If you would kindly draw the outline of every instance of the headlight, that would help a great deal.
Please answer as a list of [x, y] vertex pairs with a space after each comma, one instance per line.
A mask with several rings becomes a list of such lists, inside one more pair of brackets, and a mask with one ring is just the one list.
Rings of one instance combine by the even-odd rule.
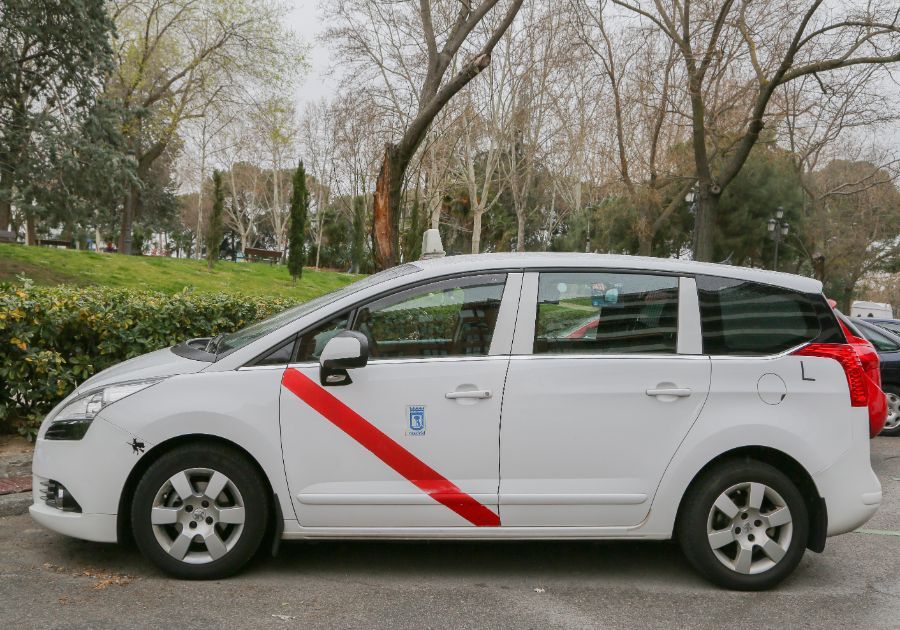
[[157, 383], [163, 380], [157, 378], [119, 383], [88, 391], [76, 397], [55, 415], [45, 433], [44, 438], [50, 440], [79, 440], [83, 438], [95, 417], [101, 410], [115, 402]]

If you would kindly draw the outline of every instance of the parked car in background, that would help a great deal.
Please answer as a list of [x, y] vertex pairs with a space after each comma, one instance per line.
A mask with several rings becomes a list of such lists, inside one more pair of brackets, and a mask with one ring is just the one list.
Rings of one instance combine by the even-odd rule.
[[872, 318], [876, 317], [885, 318], [893, 318], [893, 310], [891, 304], [858, 300], [851, 303], [851, 309], [850, 316], [854, 318], [863, 317]]
[[867, 322], [873, 324], [887, 330], [893, 334], [900, 335], [900, 320], [892, 319], [870, 318], [861, 318]]
[[900, 435], [900, 336], [862, 319], [854, 319], [852, 322], [861, 335], [873, 345], [879, 356], [882, 388], [885, 394], [888, 409], [884, 427], [880, 434], [894, 436]]

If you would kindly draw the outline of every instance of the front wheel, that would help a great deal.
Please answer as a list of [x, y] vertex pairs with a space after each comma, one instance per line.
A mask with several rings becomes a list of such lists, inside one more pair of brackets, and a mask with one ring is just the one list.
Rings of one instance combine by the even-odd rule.
[[753, 460], [730, 460], [706, 472], [693, 483], [685, 497], [679, 516], [677, 532], [682, 549], [688, 560], [700, 573], [718, 585], [737, 590], [763, 590], [776, 585], [794, 570], [804, 554], [808, 536], [808, 513], [802, 496], [791, 480], [773, 466]]
[[265, 534], [269, 510], [268, 492], [255, 467], [238, 451], [219, 445], [187, 445], [168, 452], [152, 463], [137, 485], [132, 506], [131, 520], [135, 541], [144, 555], [167, 574], [184, 579], [216, 579], [229, 576], [241, 569], [255, 554]]
[[886, 397], [887, 407], [887, 417], [883, 429], [879, 434], [886, 436], [900, 436], [900, 391], [893, 389], [885, 389], [884, 392]]

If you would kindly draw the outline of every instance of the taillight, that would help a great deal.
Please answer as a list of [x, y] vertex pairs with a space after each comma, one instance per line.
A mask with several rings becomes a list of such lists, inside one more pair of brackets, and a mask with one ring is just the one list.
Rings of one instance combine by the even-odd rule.
[[855, 407], [867, 406], [868, 400], [866, 377], [861, 361], [856, 351], [851, 345], [841, 344], [812, 343], [791, 353], [800, 356], [830, 358], [839, 362], [843, 368], [848, 382], [851, 404]]

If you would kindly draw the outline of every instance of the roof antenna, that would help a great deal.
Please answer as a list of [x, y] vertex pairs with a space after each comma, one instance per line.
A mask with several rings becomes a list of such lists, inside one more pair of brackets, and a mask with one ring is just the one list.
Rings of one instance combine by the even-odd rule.
[[444, 257], [446, 254], [443, 247], [439, 231], [438, 229], [428, 229], [423, 234], [420, 260], [426, 260], [436, 258]]

